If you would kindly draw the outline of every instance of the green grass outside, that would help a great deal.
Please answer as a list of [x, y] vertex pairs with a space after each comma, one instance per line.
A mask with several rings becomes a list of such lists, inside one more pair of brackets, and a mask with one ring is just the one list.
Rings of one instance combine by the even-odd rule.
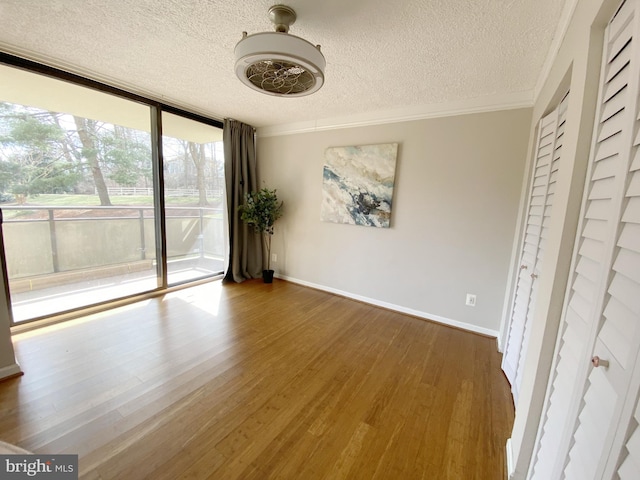
[[[29, 217], [33, 211], [28, 209], [31, 207], [100, 206], [99, 196], [95, 195], [72, 195], [43, 194], [28, 197], [26, 203], [20, 205], [15, 202], [0, 204], [0, 208], [11, 206], [12, 207], [25, 207], [25, 210], [6, 210], [2, 213], [5, 219], [13, 219], [25, 217]], [[145, 206], [149, 207], [153, 206], [153, 197], [149, 196], [116, 196], [112, 195], [110, 199], [113, 206], [123, 206], [130, 207]], [[165, 205], [169, 207], [176, 206], [198, 206], [198, 197], [165, 197]], [[209, 207], [215, 208], [221, 206], [220, 200], [208, 199], [210, 203]]]

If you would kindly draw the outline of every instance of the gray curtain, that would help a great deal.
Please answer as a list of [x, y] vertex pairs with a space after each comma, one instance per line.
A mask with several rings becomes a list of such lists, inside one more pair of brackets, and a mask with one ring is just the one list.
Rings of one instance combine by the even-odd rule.
[[223, 137], [225, 160], [225, 169], [227, 204], [229, 227], [229, 261], [223, 282], [241, 282], [247, 279], [260, 277], [262, 273], [262, 248], [260, 236], [244, 223], [240, 218], [238, 207], [243, 204], [246, 193], [257, 190], [255, 136], [253, 127], [236, 120], [224, 119]]

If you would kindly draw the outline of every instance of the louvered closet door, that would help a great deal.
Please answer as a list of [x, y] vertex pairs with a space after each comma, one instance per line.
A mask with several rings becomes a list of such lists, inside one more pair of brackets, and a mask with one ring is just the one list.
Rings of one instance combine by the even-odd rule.
[[538, 279], [542, 272], [541, 268], [549, 233], [549, 229], [553, 213], [553, 204], [558, 173], [560, 167], [565, 126], [568, 97], [568, 93], [556, 110], [557, 118], [554, 145], [552, 154], [546, 195], [543, 207], [543, 214], [536, 258], [531, 277], [531, 286], [529, 302], [525, 323], [522, 345], [519, 358], [515, 381], [513, 385], [514, 399], [518, 398], [526, 356], [531, 325], [538, 289]]
[[[610, 455], [607, 467], [605, 471], [605, 475], [622, 480], [635, 480], [640, 479], [640, 396], [637, 393], [633, 403], [628, 403], [624, 406], [631, 409], [630, 419], [627, 421], [628, 416], [623, 412], [621, 423], [618, 429], [618, 435], [612, 446], [612, 452], [619, 452], [619, 455]], [[635, 377], [640, 373], [639, 365], [636, 365]], [[640, 382], [634, 377], [633, 386]], [[612, 469], [617, 473], [613, 475], [608, 475]], [[623, 448], [618, 448], [618, 443], [623, 443]], [[636, 311], [640, 316], [640, 307]], [[639, 219], [636, 223], [640, 223]]]
[[514, 397], [517, 401], [523, 365], [529, 338], [530, 326], [537, 290], [537, 281], [540, 271], [552, 208], [556, 181], [560, 160], [566, 110], [566, 96], [560, 106], [541, 120], [538, 129], [538, 140], [532, 181], [526, 217], [526, 229], [521, 248], [520, 265], [502, 367], [511, 384]]
[[[631, 164], [629, 186], [626, 197], [626, 204], [623, 216], [623, 226], [618, 246], [625, 251], [623, 260], [629, 262], [628, 269], [632, 271], [629, 278], [631, 286], [626, 288], [625, 315], [629, 324], [629, 331], [635, 331], [637, 340], [637, 332], [640, 315], [640, 297], [637, 286], [640, 282], [640, 128], [640, 106], [638, 106], [635, 130], [635, 136], [633, 144], [633, 160]], [[617, 452], [617, 443], [622, 442], [624, 445], [617, 459], [612, 455], [609, 460], [608, 469], [615, 468], [620, 479], [625, 480], [631, 480], [640, 479], [640, 403], [638, 389], [640, 370], [640, 360], [636, 357], [636, 368], [631, 386], [631, 391], [636, 391], [635, 397], [628, 395], [625, 410], [631, 410], [629, 422], [627, 419], [627, 411], [623, 411], [622, 417], [618, 430], [618, 437], [612, 448], [613, 452]]]
[[[567, 478], [579, 480], [611, 478], [620, 458], [623, 437], [615, 435], [622, 424], [623, 435], [628, 431], [631, 414], [630, 402], [634, 404], [639, 390], [635, 372], [640, 342], [640, 204], [640, 189], [633, 188], [637, 169], [637, 136], [638, 130], [637, 111], [640, 56], [637, 13], [640, 0], [627, 0], [619, 10], [607, 29], [598, 113], [581, 221], [571, 284], [561, 324], [554, 362], [530, 477], [542, 480]], [[591, 366], [590, 359], [596, 355], [610, 364], [608, 368]], [[624, 407], [629, 411], [625, 421]], [[616, 439], [620, 447], [613, 449]]]

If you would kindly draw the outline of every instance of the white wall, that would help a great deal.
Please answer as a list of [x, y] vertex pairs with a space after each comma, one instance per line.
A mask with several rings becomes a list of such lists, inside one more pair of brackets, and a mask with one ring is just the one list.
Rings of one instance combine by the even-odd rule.
[[[278, 196], [285, 201], [285, 214], [277, 224], [272, 249], [279, 259], [271, 268], [284, 277], [375, 303], [494, 335], [499, 330], [528, 145], [528, 132], [531, 116], [529, 108], [382, 125], [289, 135], [261, 137], [258, 131], [258, 166], [261, 185], [278, 189]], [[399, 150], [390, 229], [326, 223], [320, 221], [324, 152], [327, 147], [383, 143], [399, 142]], [[478, 295], [476, 308], [465, 306], [466, 292]]]

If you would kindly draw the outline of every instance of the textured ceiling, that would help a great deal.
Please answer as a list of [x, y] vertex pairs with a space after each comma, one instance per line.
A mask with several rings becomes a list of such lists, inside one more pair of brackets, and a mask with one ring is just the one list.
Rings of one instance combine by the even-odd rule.
[[327, 62], [325, 86], [312, 96], [297, 98], [275, 98], [250, 90], [235, 77], [233, 49], [244, 30], [250, 34], [273, 29], [266, 13], [275, 0], [0, 0], [0, 50], [25, 56], [217, 118], [232, 117], [259, 127], [321, 121], [365, 115], [371, 118], [393, 111], [427, 111], [430, 106], [463, 105], [465, 101], [484, 106], [503, 98], [531, 99], [563, 17], [567, 18], [566, 0], [290, 0], [283, 2], [297, 11], [298, 19], [289, 32], [321, 46]]

